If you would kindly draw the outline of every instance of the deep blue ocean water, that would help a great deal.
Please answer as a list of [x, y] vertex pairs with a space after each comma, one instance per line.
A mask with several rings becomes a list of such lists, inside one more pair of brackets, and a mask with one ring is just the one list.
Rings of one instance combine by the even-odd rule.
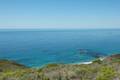
[[120, 52], [120, 30], [115, 29], [111, 29], [87, 30], [34, 30], [30, 29], [32, 30], [0, 30], [0, 59], [5, 59], [14, 60], [25, 65], [32, 67], [37, 67], [50, 63], [76, 63], [89, 61], [94, 59], [97, 58], [96, 54], [102, 56], [104, 56], [114, 54]]

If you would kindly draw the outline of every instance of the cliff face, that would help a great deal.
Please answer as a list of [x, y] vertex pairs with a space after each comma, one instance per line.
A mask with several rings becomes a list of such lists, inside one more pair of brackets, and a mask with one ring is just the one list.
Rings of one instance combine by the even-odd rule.
[[104, 59], [104, 61], [108, 62], [109, 63], [120, 63], [120, 54], [116, 54], [109, 56]]
[[0, 80], [120, 80], [120, 63], [119, 58], [120, 60], [120, 54], [115, 54], [117, 55], [112, 55], [108, 57], [107, 57], [102, 61], [98, 59], [93, 61], [93, 63], [89, 64], [83, 64], [77, 65], [79, 64], [74, 65], [70, 64], [67, 65], [63, 64], [49, 64], [42, 68], [38, 69], [28, 68], [23, 65], [18, 64], [15, 62], [5, 60], [1, 60], [0, 63]]
[[120, 59], [120, 54], [116, 54], [114, 55], [109, 56], [105, 59], [108, 60], [119, 59]]

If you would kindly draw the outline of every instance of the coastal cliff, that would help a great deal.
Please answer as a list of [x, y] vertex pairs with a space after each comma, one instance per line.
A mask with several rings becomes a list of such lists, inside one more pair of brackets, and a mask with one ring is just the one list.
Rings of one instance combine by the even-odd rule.
[[17, 63], [13, 61], [4, 60], [0, 60], [0, 80], [120, 80], [120, 54], [116, 54], [107, 57], [102, 60], [100, 59], [99, 58], [91, 62], [93, 63], [89, 64], [49, 64], [41, 68], [30, 68], [23, 65]]

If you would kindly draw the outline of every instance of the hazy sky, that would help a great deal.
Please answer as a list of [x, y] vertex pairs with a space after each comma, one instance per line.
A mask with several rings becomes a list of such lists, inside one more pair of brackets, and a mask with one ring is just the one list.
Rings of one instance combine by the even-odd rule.
[[57, 28], [55, 29], [64, 28], [70, 28], [68, 29], [75, 28], [120, 28], [120, 0], [0, 0], [0, 28]]

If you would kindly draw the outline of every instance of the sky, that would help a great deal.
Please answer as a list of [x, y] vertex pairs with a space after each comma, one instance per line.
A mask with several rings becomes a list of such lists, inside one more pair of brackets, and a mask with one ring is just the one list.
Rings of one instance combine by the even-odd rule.
[[3, 28], [7, 29], [10, 28], [10, 29], [17, 28], [31, 28], [54, 29], [77, 29], [86, 28], [84, 29], [93, 28], [120, 28], [120, 0], [0, 0], [0, 29]]

